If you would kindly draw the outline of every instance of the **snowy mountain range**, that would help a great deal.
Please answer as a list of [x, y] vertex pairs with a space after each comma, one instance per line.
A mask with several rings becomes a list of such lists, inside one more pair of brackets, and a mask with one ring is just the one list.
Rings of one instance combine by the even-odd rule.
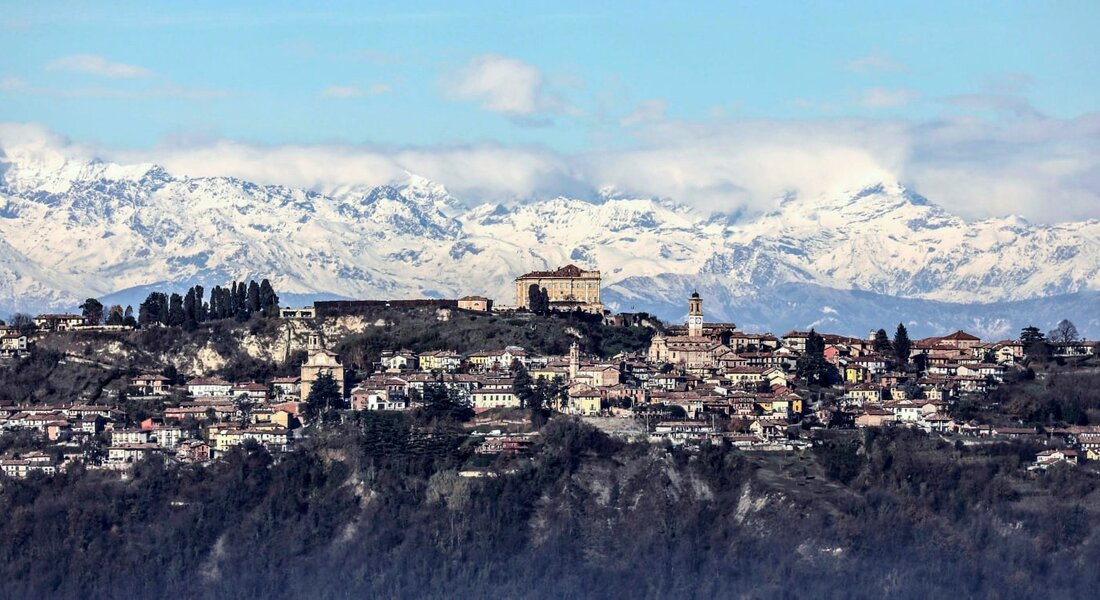
[[562, 197], [509, 204], [473, 204], [452, 197], [442, 185], [414, 175], [388, 186], [335, 188], [319, 192], [254, 183], [226, 177], [178, 177], [153, 164], [124, 165], [74, 158], [45, 146], [3, 148], [0, 167], [0, 315], [19, 310], [71, 309], [88, 296], [135, 302], [150, 289], [182, 289], [199, 282], [209, 287], [237, 278], [269, 277], [284, 297], [305, 298], [327, 295], [360, 298], [491, 296], [504, 305], [513, 302], [512, 280], [521, 273], [573, 263], [602, 270], [608, 306], [622, 310], [647, 310], [674, 321], [682, 319], [686, 294], [696, 287], [705, 292], [708, 315], [774, 331], [814, 325], [855, 335], [902, 320], [916, 325], [918, 334], [937, 327], [967, 327], [986, 335], [1011, 335], [1027, 320], [1074, 318], [1082, 332], [1100, 333], [1100, 220], [1037, 226], [1017, 217], [967, 222], [892, 181], [826, 196], [782, 198], [769, 213], [751, 218], [699, 213], [686, 205], [663, 200], [622, 198], [606, 194], [593, 202]]

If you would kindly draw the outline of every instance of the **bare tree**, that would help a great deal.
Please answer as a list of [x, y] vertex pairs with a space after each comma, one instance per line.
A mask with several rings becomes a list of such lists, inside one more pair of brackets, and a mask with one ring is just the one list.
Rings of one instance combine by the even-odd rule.
[[24, 335], [29, 335], [37, 329], [33, 318], [31, 315], [24, 313], [15, 313], [10, 320], [10, 326], [14, 328]]
[[1076, 341], [1079, 335], [1077, 329], [1073, 323], [1067, 319], [1063, 319], [1057, 324], [1055, 328], [1048, 333], [1048, 337], [1052, 342], [1059, 343], [1064, 343]]

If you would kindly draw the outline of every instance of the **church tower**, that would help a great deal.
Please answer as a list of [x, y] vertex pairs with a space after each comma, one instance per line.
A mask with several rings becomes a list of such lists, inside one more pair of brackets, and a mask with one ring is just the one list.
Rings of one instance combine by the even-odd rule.
[[703, 334], [703, 322], [702, 299], [696, 290], [689, 299], [689, 311], [687, 321], [688, 336], [693, 337], [701, 337]]
[[579, 371], [580, 356], [579, 347], [575, 340], [570, 346], [569, 355], [569, 373], [570, 381], [575, 380]]

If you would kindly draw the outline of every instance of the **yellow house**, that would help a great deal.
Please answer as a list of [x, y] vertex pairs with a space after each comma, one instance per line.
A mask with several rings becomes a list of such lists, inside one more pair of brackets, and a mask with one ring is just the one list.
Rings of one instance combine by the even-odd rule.
[[572, 387], [568, 390], [569, 403], [566, 409], [566, 413], [587, 416], [598, 416], [602, 410], [602, 398], [599, 392], [587, 385], [580, 384]]
[[860, 383], [866, 380], [867, 369], [861, 365], [851, 364], [845, 367], [845, 381], [851, 383]]

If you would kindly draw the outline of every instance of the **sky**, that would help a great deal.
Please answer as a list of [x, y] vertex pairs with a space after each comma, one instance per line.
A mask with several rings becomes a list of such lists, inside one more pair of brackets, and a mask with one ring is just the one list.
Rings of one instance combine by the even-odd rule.
[[897, 180], [954, 211], [971, 218], [1016, 214], [1038, 221], [1100, 218], [1100, 12], [1100, 1], [1079, 2], [683, 2], [495, 2], [247, 3], [203, 2], [0, 2], [0, 143], [10, 146], [31, 137], [117, 161], [158, 161], [180, 175], [229, 175], [310, 188], [387, 182], [408, 170], [437, 180], [468, 201], [521, 199], [562, 194], [582, 196], [613, 188], [619, 194], [667, 197], [711, 211], [763, 211], [782, 193], [829, 194], [885, 179]]

